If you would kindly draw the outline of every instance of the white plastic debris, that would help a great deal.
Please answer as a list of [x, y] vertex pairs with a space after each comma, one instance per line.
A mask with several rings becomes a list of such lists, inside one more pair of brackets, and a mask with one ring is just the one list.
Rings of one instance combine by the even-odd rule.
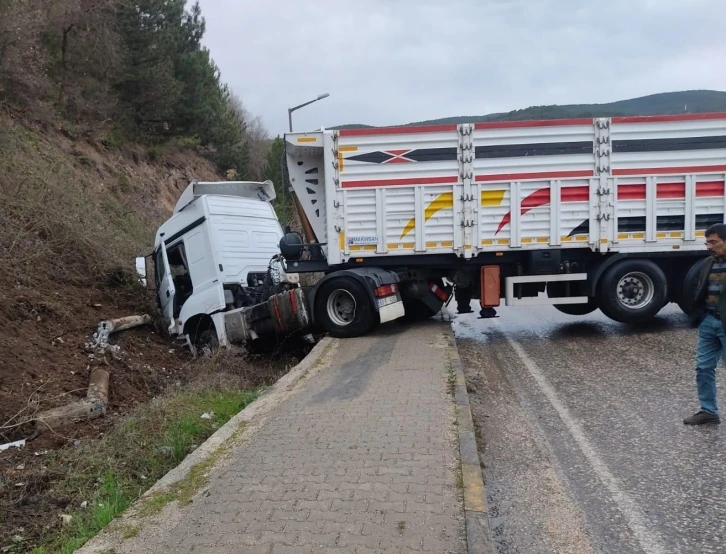
[[25, 445], [26, 441], [26, 439], [22, 439], [20, 440], [0, 445], [0, 451], [6, 450], [12, 447], [17, 447], [19, 448]]
[[207, 420], [212, 419], [212, 413], [208, 412], [206, 412], [201, 415], [201, 418]]

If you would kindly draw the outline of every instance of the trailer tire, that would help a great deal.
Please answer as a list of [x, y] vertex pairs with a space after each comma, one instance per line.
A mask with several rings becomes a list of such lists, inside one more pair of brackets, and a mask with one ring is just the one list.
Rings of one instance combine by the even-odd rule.
[[378, 319], [370, 298], [363, 285], [351, 277], [340, 277], [324, 282], [315, 296], [316, 310], [316, 321], [332, 336], [338, 338], [349, 338], [363, 335], [371, 331], [376, 324]]
[[602, 311], [609, 318], [622, 323], [640, 323], [650, 320], [656, 316], [666, 303], [668, 296], [668, 284], [666, 276], [660, 267], [652, 261], [635, 259], [626, 259], [610, 267], [603, 276], [600, 282], [599, 293], [599, 304]]
[[[599, 308], [597, 298], [591, 297], [587, 303], [579, 304], [553, 304], [553, 307], [562, 313], [574, 316], [579, 316], [588, 315]], [[565, 283], [561, 282], [549, 282], [546, 289], [549, 298], [565, 297]], [[582, 296], [587, 295], [580, 292], [584, 287], [580, 287], [575, 296]], [[574, 283], [575, 287], [579, 283]]]

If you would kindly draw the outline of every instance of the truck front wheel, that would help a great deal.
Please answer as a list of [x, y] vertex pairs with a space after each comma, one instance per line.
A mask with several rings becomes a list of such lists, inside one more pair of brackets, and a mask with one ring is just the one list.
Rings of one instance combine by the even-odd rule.
[[666, 303], [668, 296], [668, 289], [667, 278], [659, 266], [652, 261], [632, 259], [623, 261], [608, 269], [603, 276], [599, 287], [600, 307], [602, 312], [608, 317], [616, 321], [624, 323], [638, 323], [650, 320], [659, 312]]
[[354, 279], [349, 277], [340, 277], [324, 283], [316, 294], [316, 318], [318, 322], [332, 337], [347, 338], [363, 335], [371, 331], [377, 322], [377, 317], [370, 299], [363, 286]]

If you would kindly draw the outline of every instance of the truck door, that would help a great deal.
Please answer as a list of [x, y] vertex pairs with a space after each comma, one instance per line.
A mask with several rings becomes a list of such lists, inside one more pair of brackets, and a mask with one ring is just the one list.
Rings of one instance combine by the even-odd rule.
[[176, 291], [172, 276], [166, 248], [166, 244], [162, 242], [156, 255], [156, 274], [158, 297], [162, 314], [171, 332], [175, 326], [174, 309]]

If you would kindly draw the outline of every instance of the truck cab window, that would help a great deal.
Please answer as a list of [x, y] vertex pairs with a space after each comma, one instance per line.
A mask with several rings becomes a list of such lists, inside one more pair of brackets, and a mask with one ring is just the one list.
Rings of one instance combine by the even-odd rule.
[[193, 291], [193, 287], [188, 265], [186, 254], [183, 242], [167, 248], [167, 256], [171, 274], [175, 289], [174, 310], [174, 317], [178, 317], [182, 307], [185, 302], [191, 295]]

